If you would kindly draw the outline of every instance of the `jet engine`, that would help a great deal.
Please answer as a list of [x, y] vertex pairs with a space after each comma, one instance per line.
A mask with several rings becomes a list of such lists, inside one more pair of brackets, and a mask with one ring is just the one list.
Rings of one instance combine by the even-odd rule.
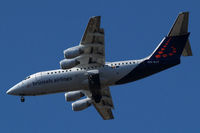
[[76, 47], [69, 48], [65, 50], [64, 51], [64, 57], [67, 59], [71, 59], [76, 57], [84, 53], [84, 46], [82, 45], [78, 45], [80, 46], [74, 46]]
[[86, 99], [79, 100], [73, 103], [72, 104], [72, 110], [75, 111], [80, 111], [84, 109], [85, 109], [91, 105], [92, 100], [90, 98], [86, 98]]
[[65, 100], [68, 101], [74, 101], [79, 99], [85, 95], [80, 91], [71, 91], [73, 92], [69, 92], [65, 93]]
[[60, 67], [63, 69], [69, 69], [76, 66], [77, 65], [81, 63], [76, 59], [62, 59], [64, 60], [60, 61]]

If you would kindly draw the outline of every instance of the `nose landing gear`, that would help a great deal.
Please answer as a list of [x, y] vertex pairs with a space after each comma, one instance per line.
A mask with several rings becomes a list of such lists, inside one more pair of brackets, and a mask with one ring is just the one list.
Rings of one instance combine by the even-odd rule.
[[24, 102], [25, 100], [24, 96], [21, 96], [20, 100], [22, 101], [20, 102]]

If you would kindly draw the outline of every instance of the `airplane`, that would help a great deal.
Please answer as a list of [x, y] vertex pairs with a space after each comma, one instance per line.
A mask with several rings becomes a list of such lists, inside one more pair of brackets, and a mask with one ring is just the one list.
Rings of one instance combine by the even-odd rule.
[[111, 86], [123, 84], [138, 80], [180, 64], [180, 59], [181, 55], [186, 56], [192, 56], [192, 52], [189, 40], [188, 24], [189, 16], [189, 12], [181, 12], [178, 16], [168, 35], [162, 40], [154, 51], [148, 56], [142, 59], [136, 60], [131, 60], [112, 62], [105, 62], [105, 52], [104, 29], [100, 27], [101, 16], [95, 16], [90, 18], [87, 26], [79, 45], [68, 49], [64, 50], [64, 59], [60, 63], [61, 69], [40, 72], [30, 75], [7, 91], [6, 94], [20, 96], [22, 102], [26, 101], [25, 100], [24, 96], [32, 96], [64, 92], [65, 100], [68, 102], [72, 102], [72, 111], [80, 111], [85, 109], [92, 105], [93, 105], [104, 120], [114, 119], [112, 111], [114, 107], [109, 87]]

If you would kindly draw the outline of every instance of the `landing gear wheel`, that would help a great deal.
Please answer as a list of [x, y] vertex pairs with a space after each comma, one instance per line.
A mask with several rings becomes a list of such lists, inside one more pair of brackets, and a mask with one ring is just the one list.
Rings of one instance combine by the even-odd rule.
[[20, 102], [23, 102], [25, 101], [25, 99], [22, 95], [20, 100], [22, 101]]
[[98, 103], [101, 101], [102, 96], [100, 95], [94, 95], [93, 98], [97, 104]]

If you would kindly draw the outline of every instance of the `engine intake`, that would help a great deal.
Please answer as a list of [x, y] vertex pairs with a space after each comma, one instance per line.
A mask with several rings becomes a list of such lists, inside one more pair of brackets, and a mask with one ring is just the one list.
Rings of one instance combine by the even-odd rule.
[[73, 103], [72, 104], [72, 110], [75, 111], [79, 111], [83, 110], [87, 108], [91, 105], [92, 100], [90, 98], [86, 98], [86, 99], [79, 100]]
[[61, 69], [69, 69], [76, 66], [77, 65], [81, 63], [76, 59], [62, 59], [64, 60], [60, 61], [60, 65]]
[[65, 50], [64, 51], [64, 57], [67, 59], [71, 59], [76, 57], [84, 53], [84, 46], [80, 45], [78, 46], [74, 46], [76, 47], [69, 48]]
[[74, 101], [79, 99], [85, 95], [80, 91], [71, 91], [73, 92], [69, 92], [65, 93], [65, 100], [68, 101]]

